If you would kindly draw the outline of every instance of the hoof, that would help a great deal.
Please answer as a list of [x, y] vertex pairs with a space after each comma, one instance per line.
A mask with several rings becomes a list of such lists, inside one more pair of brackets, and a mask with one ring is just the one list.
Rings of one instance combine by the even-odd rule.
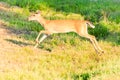
[[100, 51], [98, 52], [99, 51], [95, 52], [100, 56], [104, 53], [104, 51]]
[[102, 56], [104, 52], [105, 51], [101, 51], [100, 53], [99, 51], [99, 56]]
[[37, 48], [38, 44], [38, 42], [34, 47], [34, 49]]
[[101, 53], [104, 53], [104, 51], [101, 51]]

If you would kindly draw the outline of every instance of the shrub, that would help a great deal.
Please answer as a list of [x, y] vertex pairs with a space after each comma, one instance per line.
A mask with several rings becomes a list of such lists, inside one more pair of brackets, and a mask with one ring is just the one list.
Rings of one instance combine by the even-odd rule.
[[105, 39], [109, 34], [109, 29], [103, 24], [97, 24], [95, 28], [96, 29], [89, 29], [90, 34], [92, 34], [98, 38], [96, 39], [101, 39], [99, 38]]

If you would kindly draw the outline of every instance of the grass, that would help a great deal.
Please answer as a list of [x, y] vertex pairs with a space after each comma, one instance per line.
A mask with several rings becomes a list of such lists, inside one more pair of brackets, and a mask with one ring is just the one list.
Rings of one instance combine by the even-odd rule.
[[[87, 51], [83, 51], [77, 52], [72, 49], [71, 48], [64, 51], [58, 50], [49, 54], [41, 53], [43, 54], [36, 54], [32, 49], [28, 48], [22, 48], [22, 50], [18, 52], [17, 51], [14, 53], [6, 53], [7, 56], [11, 56], [6, 59], [10, 61], [9, 65], [6, 65], [5, 71], [1, 73], [1, 74], [0, 78], [4, 80], [4, 79], [11, 80], [27, 80], [25, 79], [34, 80], [40, 80], [38, 79], [44, 80], [42, 79], [49, 80], [47, 79], [51, 80], [55, 79], [60, 80], [87, 80], [92, 79], [90, 80], [96, 79], [94, 80], [105, 79], [115, 79], [110, 76], [111, 75], [117, 77], [119, 77], [119, 72], [120, 68], [119, 63], [119, 57], [120, 55], [115, 53], [113, 55], [112, 52], [107, 52], [109, 53], [101, 56], [96, 55], [91, 52], [84, 53]], [[11, 64], [13, 68], [9, 68]], [[112, 60], [110, 59], [113, 58]], [[14, 55], [15, 54], [17, 55]]]
[[[119, 11], [119, 0], [118, 2], [112, 1], [114, 0], [108, 1], [109, 2], [100, 0], [95, 2], [96, 1], [86, 1], [80, 0], [72, 1], [74, 0], [69, 1], [69, 0], [62, 1], [54, 0], [48, 1], [50, 0], [35, 0], [37, 1], [29, 0], [32, 2], [26, 1], [28, 0], [23, 0], [23, 3], [20, 4], [21, 0], [13, 0], [12, 4], [10, 0], [2, 0], [0, 1], [5, 1], [13, 5], [17, 5], [18, 6], [23, 7], [22, 12], [17, 10], [19, 8], [13, 8], [13, 10], [8, 11], [4, 10], [0, 10], [0, 19], [5, 22], [5, 26], [11, 31], [11, 33], [17, 34], [17, 37], [18, 41], [14, 38], [5, 40], [19, 46], [21, 44], [26, 44], [22, 47], [19, 47], [14, 49], [14, 45], [13, 47], [11, 46], [13, 48], [13, 52], [8, 52], [0, 53], [1, 56], [0, 61], [1, 64], [0, 69], [0, 80], [119, 80], [120, 78], [120, 64], [119, 66], [120, 60], [120, 39], [119, 34], [120, 36]], [[104, 54], [100, 56], [96, 54], [92, 46], [88, 40], [84, 38], [79, 37], [78, 35], [74, 33], [60, 34], [55, 34], [51, 36], [42, 43], [39, 45], [39, 49], [34, 50], [33, 48], [33, 43], [39, 31], [43, 29], [39, 23], [35, 22], [29, 22], [28, 23], [27, 18], [30, 13], [29, 11], [35, 10], [37, 9], [41, 9], [42, 13], [43, 16], [47, 19], [89, 19], [95, 24], [96, 28], [93, 30], [94, 29], [89, 29], [89, 33], [94, 35], [96, 36], [100, 46], [105, 50], [105, 54]], [[23, 39], [26, 41], [30, 42], [32, 45], [24, 46], [28, 44], [18, 40]], [[35, 4], [35, 7], [31, 4], [38, 2], [36, 1], [40, 2], [39, 4]], [[87, 3], [88, 7], [84, 6]], [[105, 15], [107, 13], [109, 16]], [[65, 4], [65, 3], [69, 3], [70, 4]], [[110, 10], [109, 15], [108, 13]]]

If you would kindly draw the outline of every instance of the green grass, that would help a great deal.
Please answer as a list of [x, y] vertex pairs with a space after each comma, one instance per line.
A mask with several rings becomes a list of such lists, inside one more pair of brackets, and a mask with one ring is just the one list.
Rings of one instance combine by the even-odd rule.
[[120, 6], [119, 8], [120, 1], [118, 0], [117, 1], [113, 0], [105, 0], [107, 1], [101, 0], [97, 1], [93, 0], [94, 1], [88, 0], [63, 0], [65, 1], [57, 0], [23, 0], [21, 4], [21, 0], [0, 0], [3, 1], [10, 3], [11, 5], [15, 5], [29, 9], [31, 11], [36, 11], [38, 9], [47, 11], [48, 10], [53, 10], [58, 12], [59, 11], [65, 12], [67, 14], [71, 13], [69, 12], [76, 13], [83, 15], [85, 18], [86, 19], [91, 20], [89, 21], [97, 22], [101, 20], [101, 19], [105, 19], [106, 18], [110, 20], [111, 21], [115, 21], [113, 22], [119, 23], [120, 21]]
[[[17, 34], [17, 36], [18, 40], [22, 38], [29, 42], [33, 43], [39, 31], [43, 29], [41, 25], [38, 24], [40, 23], [35, 22], [31, 22], [27, 21], [27, 17], [28, 17], [30, 13], [29, 11], [34, 11], [38, 9], [40, 9], [42, 13], [43, 16], [47, 19], [86, 19], [92, 21], [93, 23], [96, 27], [95, 29], [89, 29], [89, 33], [95, 35], [98, 41], [100, 46], [105, 50], [105, 54], [104, 54], [100, 56], [96, 54], [92, 46], [88, 40], [84, 38], [80, 37], [76, 34], [75, 33], [59, 34], [55, 34], [47, 38], [44, 42], [39, 45], [39, 49], [34, 50], [33, 47], [28, 46], [27, 48], [26, 46], [16, 49], [18, 50], [14, 50], [14, 52], [4, 53], [1, 61], [5, 61], [4, 62], [5, 65], [0, 66], [0, 80], [119, 80], [120, 78], [120, 64], [119, 66], [120, 60], [120, 25], [119, 20], [120, 22], [119, 12], [120, 8], [119, 5], [120, 1], [116, 2], [113, 0], [107, 0], [105, 1], [101, 0], [97, 1], [83, 0], [64, 0], [66, 1], [58, 0], [24, 0], [21, 4], [21, 0], [0, 0], [0, 1], [4, 1], [7, 2], [12, 5], [16, 5], [21, 7], [23, 8], [23, 12], [19, 12], [11, 11], [0, 10], [0, 20], [4, 21], [5, 26], [11, 31], [11, 33]], [[18, 43], [13, 37], [13, 40], [6, 40], [13, 43], [17, 45], [23, 44], [23, 42], [19, 41]]]

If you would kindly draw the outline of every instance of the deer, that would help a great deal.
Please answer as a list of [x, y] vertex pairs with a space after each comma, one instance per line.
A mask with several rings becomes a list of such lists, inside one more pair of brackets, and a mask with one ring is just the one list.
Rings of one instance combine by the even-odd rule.
[[[89, 21], [85, 20], [47, 20], [44, 18], [42, 16], [40, 11], [38, 11], [34, 13], [28, 17], [28, 21], [36, 21], [41, 24], [42, 27], [43, 25], [44, 30], [41, 30], [38, 35], [36, 39], [36, 43], [34, 47], [34, 48], [38, 48], [36, 47], [45, 39], [50, 35], [57, 33], [65, 33], [74, 32], [78, 34], [79, 36], [84, 37], [88, 39], [89, 39], [92, 44], [94, 48], [97, 53], [104, 53], [104, 52], [100, 47], [98, 44], [97, 40], [96, 40], [95, 36], [88, 34], [88, 30], [87, 28], [89, 24], [89, 27], [94, 28], [96, 27]], [[40, 37], [42, 33], [42, 37], [40, 39]]]

